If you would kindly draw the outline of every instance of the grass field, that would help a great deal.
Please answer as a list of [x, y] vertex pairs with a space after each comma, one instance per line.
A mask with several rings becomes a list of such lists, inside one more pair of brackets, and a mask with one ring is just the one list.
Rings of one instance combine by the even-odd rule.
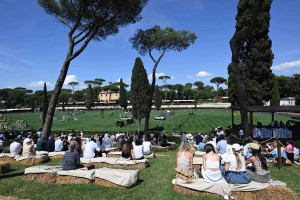
[[[102, 118], [101, 112], [95, 112], [86, 112], [83, 114], [79, 114], [79, 120], [74, 120], [72, 114], [68, 114], [70, 120], [62, 122], [59, 121], [66, 112], [57, 112], [58, 120], [54, 120], [53, 123], [52, 130], [62, 130], [67, 131], [72, 129], [81, 130], [113, 131], [117, 132], [122, 131], [137, 131], [137, 119], [135, 125], [127, 125], [125, 121], [125, 127], [119, 128], [114, 127], [116, 123], [119, 119], [118, 116], [122, 115], [122, 117], [131, 117], [131, 113], [127, 114], [123, 112], [119, 112], [111, 114], [108, 112], [104, 112], [104, 118]], [[209, 110], [211, 111], [193, 111], [195, 116], [191, 118], [182, 126], [182, 130], [188, 132], [207, 132], [218, 126], [221, 126], [225, 129], [229, 125], [231, 125], [231, 111]], [[162, 115], [162, 111], [153, 111], [151, 114], [150, 129], [154, 129], [158, 127], [161, 130], [168, 132], [173, 132], [174, 126], [179, 127], [177, 126], [187, 119], [189, 115], [189, 111], [177, 111], [175, 116], [167, 116], [165, 120], [154, 120], [153, 117]], [[25, 113], [23, 114], [13, 114], [5, 115], [6, 118], [12, 118], [14, 123], [18, 120], [25, 120], [29, 126], [35, 129], [42, 127], [42, 119], [38, 119], [41, 114], [39, 113]], [[254, 116], [254, 125], [257, 121], [261, 121], [264, 125], [268, 125], [271, 120], [271, 114], [255, 113]], [[275, 120], [281, 121], [285, 122], [289, 120], [295, 120], [290, 117], [281, 115], [275, 115]], [[240, 124], [240, 117], [237, 113], [235, 117], [235, 124]], [[144, 124], [142, 122], [142, 130]]]
[[[144, 199], [142, 200], [155, 199], [182, 200], [187, 199], [191, 200], [202, 199], [224, 199], [221, 197], [207, 197], [187, 195], [181, 195], [175, 192], [172, 188], [173, 186], [171, 182], [175, 176], [176, 158], [177, 147], [172, 149], [170, 152], [164, 152], [156, 153], [157, 158], [150, 160], [150, 167], [145, 170], [140, 170], [140, 184], [133, 188], [124, 190], [125, 189], [108, 188], [95, 185], [61, 185], [41, 183], [32, 183], [24, 179], [24, 169], [27, 167], [23, 165], [12, 165], [13, 171], [7, 174], [0, 175], [0, 195], [9, 196], [15, 196], [28, 199], [37, 200], [43, 199], [48, 200], [57, 199], [74, 200], [109, 199]], [[300, 171], [300, 166], [298, 165], [283, 168], [283, 170], [279, 170], [271, 164], [270, 168], [272, 179], [286, 182], [288, 187], [292, 189], [300, 200], [300, 189], [298, 185], [300, 178], [299, 169]], [[46, 165], [62, 165], [62, 159], [53, 159]], [[179, 145], [179, 141], [176, 137], [169, 140], [176, 141]]]

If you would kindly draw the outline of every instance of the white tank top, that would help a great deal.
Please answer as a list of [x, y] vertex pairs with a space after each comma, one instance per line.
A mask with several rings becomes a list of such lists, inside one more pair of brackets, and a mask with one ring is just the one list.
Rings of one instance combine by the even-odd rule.
[[133, 147], [133, 151], [135, 159], [139, 159], [139, 158], [143, 157], [143, 146], [141, 145], [137, 145], [139, 146], [134, 145]]

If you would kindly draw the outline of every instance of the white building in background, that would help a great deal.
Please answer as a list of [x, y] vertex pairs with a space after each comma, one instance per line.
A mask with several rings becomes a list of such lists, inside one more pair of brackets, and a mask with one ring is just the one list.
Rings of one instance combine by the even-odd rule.
[[[285, 98], [281, 98], [280, 102], [280, 106], [295, 106], [295, 97], [289, 97]], [[266, 106], [270, 106], [270, 101], [265, 104]]]

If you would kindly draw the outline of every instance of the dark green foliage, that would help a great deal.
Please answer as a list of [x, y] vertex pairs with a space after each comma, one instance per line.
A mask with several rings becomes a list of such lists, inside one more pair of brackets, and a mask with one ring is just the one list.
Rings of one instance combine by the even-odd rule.
[[198, 81], [194, 82], [194, 85], [197, 86], [198, 91], [199, 90], [203, 90], [204, 88], [204, 83], [201, 81]]
[[150, 87], [149, 86], [149, 82], [147, 74], [142, 61], [141, 58], [137, 57], [132, 71], [131, 84], [131, 95], [132, 113], [134, 118], [137, 119], [141, 119], [145, 117], [147, 108], [147, 103], [149, 96], [149, 91]]
[[281, 99], [282, 98], [291, 97], [295, 97], [295, 96], [300, 89], [300, 81], [299, 74], [295, 74], [291, 76], [286, 76], [280, 75], [282, 76], [277, 76], [275, 77], [278, 83], [279, 91]]
[[275, 78], [274, 81], [274, 85], [272, 91], [272, 97], [270, 101], [270, 105], [273, 106], [280, 106], [280, 96], [279, 91], [278, 84]]
[[162, 104], [162, 99], [160, 91], [158, 85], [156, 85], [155, 88], [154, 98], [155, 102], [155, 106], [157, 109], [158, 111], [161, 106]]
[[42, 118], [43, 117], [42, 119], [44, 120], [42, 121], [44, 126], [45, 121], [48, 108], [48, 102], [47, 91], [46, 82], [44, 83], [43, 96], [42, 106], [43, 114]]
[[[269, 101], [272, 96], [273, 78], [274, 76], [271, 70], [272, 63], [274, 56], [271, 49], [272, 45], [272, 41], [269, 37], [270, 11], [272, 0], [261, 0], [262, 8], [257, 17], [257, 24], [248, 36], [241, 40], [239, 44], [239, 48], [240, 52], [239, 57], [239, 69], [242, 75], [246, 90], [247, 106], [262, 105], [264, 101]], [[237, 23], [236, 24], [236, 33], [242, 32], [244, 30], [251, 24], [253, 8], [254, 8], [256, 0], [240, 0], [238, 6], [238, 12], [236, 16]], [[233, 105], [238, 105], [238, 95], [236, 91], [236, 87], [232, 72], [231, 65], [229, 65], [228, 68], [229, 79], [228, 77], [229, 99]]]
[[91, 84], [88, 85], [88, 86], [86, 98], [86, 107], [88, 110], [92, 110], [91, 109], [94, 105], [94, 99], [93, 92]]
[[300, 95], [296, 95], [295, 98], [295, 105], [300, 105]]
[[227, 81], [225, 78], [221, 77], [214, 77], [214, 78], [210, 80], [210, 82], [216, 84], [217, 88], [217, 98], [219, 95], [218, 90], [219, 92], [219, 86]]
[[120, 106], [124, 108], [125, 109], [126, 109], [128, 104], [127, 100], [127, 96], [126, 92], [127, 93], [125, 88], [124, 85], [122, 78], [120, 80], [120, 97], [119, 102]]

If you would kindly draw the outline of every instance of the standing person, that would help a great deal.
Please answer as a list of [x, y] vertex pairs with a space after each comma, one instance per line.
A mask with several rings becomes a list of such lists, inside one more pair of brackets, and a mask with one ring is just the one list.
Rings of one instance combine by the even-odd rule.
[[254, 171], [247, 169], [248, 174], [249, 173], [251, 180], [256, 182], [263, 183], [268, 183], [270, 179], [270, 174], [267, 163], [267, 159], [262, 155], [261, 154], [260, 146], [258, 144], [254, 143], [249, 143], [246, 147], [253, 156], [252, 156], [246, 160], [246, 164], [252, 163], [254, 167]]
[[52, 134], [46, 142], [45, 146], [45, 150], [49, 152], [53, 152], [55, 149], [55, 144], [54, 137]]
[[247, 184], [251, 182], [250, 176], [248, 172], [246, 170], [245, 164], [245, 160], [243, 156], [241, 156], [241, 146], [238, 144], [236, 143], [232, 145], [232, 148], [233, 154], [228, 155], [225, 160], [225, 166], [226, 167], [222, 168], [222, 172], [224, 175], [225, 180], [229, 183], [234, 184]]
[[203, 155], [203, 164], [201, 170], [202, 175], [204, 179], [210, 182], [220, 182], [222, 179], [222, 175], [220, 169], [220, 156], [217, 154], [216, 153], [213, 145], [212, 144], [208, 144], [205, 146], [205, 150], [206, 154]]
[[294, 150], [292, 141], [287, 141], [287, 143], [286, 141], [287, 145], [284, 150], [287, 154], [287, 159], [289, 159], [293, 164], [294, 160], [294, 155], [293, 150]]
[[193, 168], [193, 155], [191, 152], [191, 148], [190, 144], [186, 141], [183, 141], [181, 144], [177, 153], [177, 166], [176, 171], [178, 172], [176, 176], [176, 177], [181, 179], [185, 181], [186, 182], [192, 182], [193, 180], [194, 173]]
[[70, 150], [66, 151], [64, 155], [62, 167], [62, 170], [73, 170], [84, 167], [81, 163], [80, 165], [80, 155], [78, 151], [76, 151], [77, 147], [77, 142], [73, 141], [72, 141], [70, 145]]

